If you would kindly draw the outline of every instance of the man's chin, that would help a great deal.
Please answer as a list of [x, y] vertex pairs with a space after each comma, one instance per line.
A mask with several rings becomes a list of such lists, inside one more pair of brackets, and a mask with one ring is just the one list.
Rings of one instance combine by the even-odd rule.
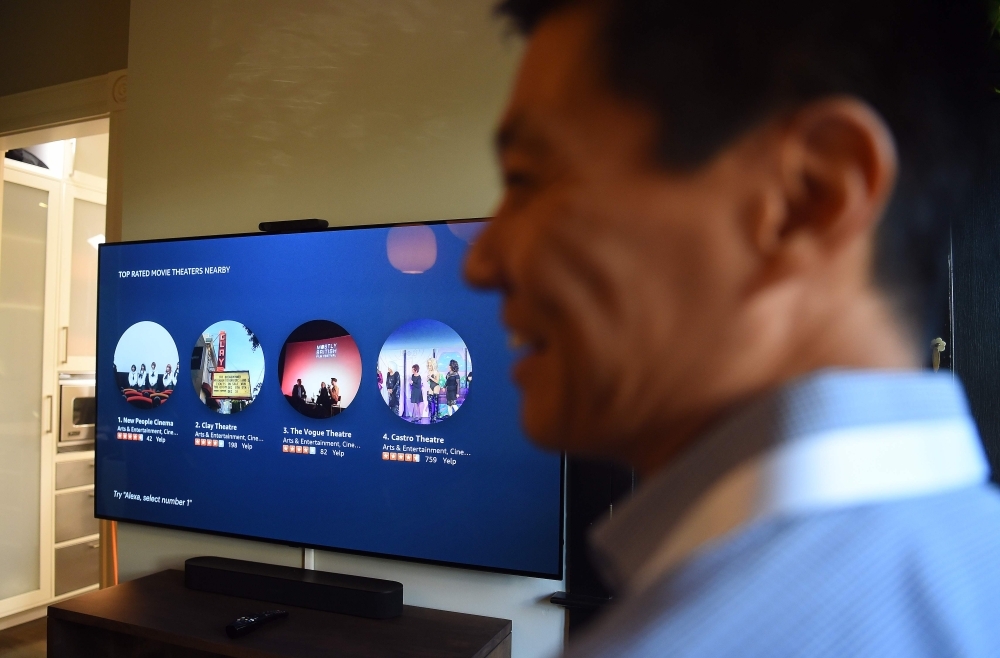
[[568, 447], [561, 442], [548, 439], [539, 439], [534, 436], [529, 434], [529, 438], [532, 444], [541, 449], [550, 452], [562, 452], [567, 451]]
[[522, 423], [526, 433], [533, 443], [537, 446], [550, 451], [567, 452], [584, 455], [593, 453], [598, 446], [588, 445], [588, 437], [578, 435], [578, 428], [574, 430], [573, 425], [560, 413], [536, 402], [535, 404], [525, 403], [522, 413]]
[[522, 410], [522, 422], [525, 432], [534, 444], [547, 450], [562, 451], [567, 449], [567, 436], [565, 430], [565, 423], [561, 422], [556, 414], [526, 402]]

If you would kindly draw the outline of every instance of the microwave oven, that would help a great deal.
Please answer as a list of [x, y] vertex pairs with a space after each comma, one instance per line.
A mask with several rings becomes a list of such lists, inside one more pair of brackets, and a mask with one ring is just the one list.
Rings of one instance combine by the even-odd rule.
[[95, 373], [66, 374], [62, 373], [59, 378], [60, 398], [59, 434], [57, 448], [61, 450], [73, 450], [90, 449], [95, 439], [96, 413], [95, 382]]

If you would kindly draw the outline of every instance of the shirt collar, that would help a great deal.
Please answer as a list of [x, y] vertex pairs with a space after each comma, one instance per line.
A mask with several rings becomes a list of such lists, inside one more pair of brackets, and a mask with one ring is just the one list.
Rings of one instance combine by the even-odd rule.
[[642, 486], [636, 495], [593, 532], [592, 541], [597, 563], [614, 589], [639, 590], [711, 542], [756, 519], [781, 514], [793, 514], [939, 491], [984, 482], [988, 476], [988, 467], [959, 382], [949, 374], [920, 371], [863, 371], [827, 370], [803, 378], [745, 404], [694, 443], [686, 453]]

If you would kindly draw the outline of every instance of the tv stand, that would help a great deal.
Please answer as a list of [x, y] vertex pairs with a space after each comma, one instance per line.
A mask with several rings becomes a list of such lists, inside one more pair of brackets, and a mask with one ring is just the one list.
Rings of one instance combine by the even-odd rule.
[[[443, 658], [509, 658], [511, 649], [511, 621], [404, 605], [402, 615], [391, 619], [372, 619], [289, 606], [188, 589], [184, 585], [184, 572], [168, 570], [51, 605], [48, 610], [48, 657], [55, 658], [151, 655], [169, 657], [249, 656], [269, 658], [337, 656], [344, 658], [368, 658], [376, 656], [433, 656]], [[232, 640], [226, 636], [225, 626], [238, 617], [276, 607], [288, 610], [289, 618], [275, 621], [244, 637]]]

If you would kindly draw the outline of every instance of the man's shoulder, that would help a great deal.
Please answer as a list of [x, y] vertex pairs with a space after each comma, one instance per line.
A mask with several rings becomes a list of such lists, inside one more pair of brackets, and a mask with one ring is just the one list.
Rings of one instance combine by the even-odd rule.
[[979, 486], [948, 493], [766, 521], [752, 525], [718, 541], [636, 597], [623, 599], [570, 655], [674, 656], [701, 655], [936, 655], [1000, 655], [1000, 615], [990, 601], [1000, 585], [1000, 532], [1000, 494], [991, 486]]

